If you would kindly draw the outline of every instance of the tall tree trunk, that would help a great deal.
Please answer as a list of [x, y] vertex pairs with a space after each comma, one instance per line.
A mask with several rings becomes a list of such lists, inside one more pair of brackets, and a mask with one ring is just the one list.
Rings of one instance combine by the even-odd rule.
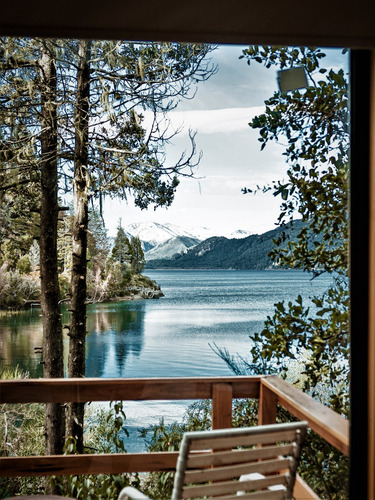
[[[41, 151], [42, 155], [41, 170], [41, 199], [40, 222], [40, 264], [41, 286], [41, 300], [43, 331], [43, 349], [44, 377], [53, 378], [64, 377], [63, 356], [63, 342], [59, 300], [59, 290], [57, 256], [58, 188], [57, 161], [57, 106], [56, 69], [53, 57], [45, 45], [43, 45], [40, 63], [42, 88], [41, 95]], [[63, 450], [65, 431], [65, 417], [63, 404], [46, 404], [45, 430], [47, 454], [61, 454]]]
[[[85, 373], [86, 314], [86, 307], [87, 243], [89, 178], [87, 165], [88, 159], [88, 135], [89, 113], [90, 83], [90, 67], [89, 63], [91, 42], [87, 41], [79, 41], [79, 65], [77, 75], [77, 89], [75, 127], [74, 189], [74, 209], [72, 263], [71, 310], [68, 373], [69, 377], [84, 377]], [[67, 427], [67, 435], [75, 437], [77, 444], [77, 452], [83, 453], [83, 438], [84, 404], [80, 403], [69, 404]]]

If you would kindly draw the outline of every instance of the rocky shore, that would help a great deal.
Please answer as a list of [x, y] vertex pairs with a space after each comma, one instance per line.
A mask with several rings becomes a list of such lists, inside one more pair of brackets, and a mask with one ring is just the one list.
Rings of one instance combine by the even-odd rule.
[[118, 294], [110, 298], [110, 302], [121, 301], [135, 300], [148, 299], [158, 299], [164, 295], [160, 287], [156, 282], [145, 276], [141, 275], [134, 275], [128, 285]]
[[[111, 296], [105, 295], [97, 295], [93, 297], [88, 297], [87, 304], [106, 302], [129, 301], [147, 299], [158, 299], [164, 295], [160, 287], [157, 283], [146, 276], [139, 274], [137, 274], [132, 276], [130, 280], [123, 289], [119, 290]], [[39, 295], [36, 299], [20, 299], [19, 303], [8, 307], [0, 307], [0, 311], [14, 311], [36, 307], [40, 307]], [[60, 300], [61, 305], [70, 303], [69, 294]]]
[[118, 296], [111, 298], [111, 302], [120, 301], [136, 300], [147, 299], [158, 299], [164, 296], [163, 292], [161, 291], [160, 287], [156, 286], [155, 288], [151, 287], [142, 287], [128, 288], [124, 291], [124, 295]]

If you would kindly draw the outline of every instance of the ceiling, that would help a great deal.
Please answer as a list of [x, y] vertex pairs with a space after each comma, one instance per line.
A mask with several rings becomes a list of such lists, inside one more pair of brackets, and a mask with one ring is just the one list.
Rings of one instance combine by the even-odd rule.
[[237, 0], [230, 2], [207, 0], [190, 0], [186, 2], [171, 0], [154, 1], [148, 0], [130, 2], [126, 0], [65, 0], [61, 3], [48, 0], [2, 0], [0, 20], [0, 35], [19, 36], [102, 38], [130, 40], [165, 40], [225, 43], [310, 44], [324, 46], [341, 46], [357, 48], [375, 48], [375, 26], [374, 3], [370, 0], [317, 0], [313, 3], [293, 0]]

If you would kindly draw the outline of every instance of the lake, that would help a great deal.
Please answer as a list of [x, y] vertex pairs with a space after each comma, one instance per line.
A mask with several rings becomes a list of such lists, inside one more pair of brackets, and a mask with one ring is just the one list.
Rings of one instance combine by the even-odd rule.
[[[171, 270], [151, 270], [144, 273], [160, 285], [166, 297], [156, 300], [93, 304], [87, 307], [87, 377], [125, 377], [208, 376], [233, 375], [225, 362], [214, 353], [210, 346], [214, 343], [220, 347], [224, 347], [232, 354], [239, 353], [244, 356], [250, 351], [252, 333], [260, 330], [267, 315], [272, 313], [274, 303], [280, 300], [290, 300], [301, 294], [305, 301], [325, 290], [331, 281], [331, 277], [323, 275], [311, 281], [308, 275], [300, 271], [231, 271], [225, 270], [203, 271]], [[42, 377], [42, 356], [34, 348], [42, 345], [42, 327], [39, 307], [10, 316], [0, 316], [0, 353], [2, 365], [19, 366], [30, 372], [31, 377]], [[162, 415], [168, 420], [180, 418], [186, 407], [184, 403], [135, 402], [127, 405], [128, 428], [133, 429], [133, 436], [127, 446], [128, 451], [139, 451], [139, 444], [134, 436], [141, 420], [144, 426], [156, 422]], [[64, 307], [62, 313], [63, 324], [69, 323], [69, 314]], [[66, 358], [69, 339], [65, 335], [64, 340]]]
[[[251, 346], [251, 334], [260, 330], [267, 315], [272, 313], [274, 303], [279, 300], [289, 300], [300, 294], [306, 299], [324, 290], [330, 282], [330, 276], [323, 276], [311, 281], [305, 273], [297, 271], [191, 271], [181, 270], [153, 271], [144, 272], [160, 285], [166, 297], [156, 300], [146, 300], [88, 305], [87, 314], [87, 377], [152, 377], [175, 376], [211, 376], [232, 374], [225, 364], [208, 345], [213, 343], [226, 348], [232, 353], [246, 354]], [[36, 352], [34, 348], [42, 345], [42, 327], [39, 307], [10, 316], [0, 316], [0, 355], [2, 364], [12, 366], [18, 365], [29, 371], [32, 377], [42, 377], [41, 353]], [[64, 307], [62, 313], [63, 324], [69, 323], [69, 314]], [[64, 342], [67, 348], [68, 339], [65, 335]]]

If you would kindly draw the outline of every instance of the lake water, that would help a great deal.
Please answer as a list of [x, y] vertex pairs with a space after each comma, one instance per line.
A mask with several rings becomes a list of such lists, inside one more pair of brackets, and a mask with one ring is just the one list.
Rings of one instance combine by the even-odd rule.
[[[244, 356], [250, 351], [252, 334], [260, 330], [267, 315], [272, 313], [274, 303], [280, 300], [290, 300], [301, 294], [304, 300], [322, 292], [330, 282], [329, 276], [322, 276], [312, 281], [305, 273], [297, 271], [236, 271], [218, 270], [212, 271], [155, 270], [144, 272], [160, 285], [165, 295], [162, 299], [88, 305], [87, 320], [87, 377], [125, 377], [208, 376], [233, 375], [225, 363], [214, 352], [209, 345], [214, 343], [225, 348], [232, 354], [239, 353]], [[29, 371], [32, 377], [42, 377], [41, 354], [33, 349], [42, 345], [42, 330], [40, 309], [35, 309], [10, 316], [0, 316], [0, 353], [2, 365], [19, 366]], [[127, 447], [128, 451], [139, 450], [139, 443], [135, 438], [137, 426], [156, 423], [162, 415], [168, 420], [180, 418], [186, 407], [186, 403], [135, 402], [127, 405], [128, 428], [134, 431]], [[63, 309], [63, 323], [69, 323], [69, 314]], [[67, 354], [68, 338], [65, 337], [65, 358]]]

